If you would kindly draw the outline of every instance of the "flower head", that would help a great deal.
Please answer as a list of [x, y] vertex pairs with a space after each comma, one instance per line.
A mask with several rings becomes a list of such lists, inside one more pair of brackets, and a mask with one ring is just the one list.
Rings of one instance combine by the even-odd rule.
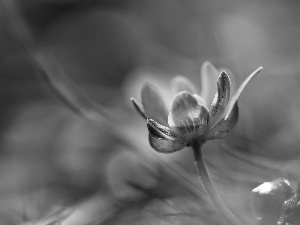
[[262, 68], [262, 66], [248, 76], [234, 94], [230, 96], [230, 79], [227, 73], [224, 71], [219, 72], [211, 63], [206, 62], [202, 65], [201, 72], [201, 87], [199, 93], [193, 83], [186, 78], [181, 76], [176, 77], [170, 82], [175, 95], [171, 103], [169, 112], [157, 89], [152, 85], [148, 84], [144, 84], [141, 94], [142, 104], [138, 103], [135, 99], [131, 98], [132, 103], [139, 114], [146, 120], [149, 133], [149, 143], [157, 152], [169, 153], [180, 150], [194, 141], [203, 141], [222, 138], [226, 136], [236, 123], [238, 118], [238, 111], [237, 100], [246, 85]]

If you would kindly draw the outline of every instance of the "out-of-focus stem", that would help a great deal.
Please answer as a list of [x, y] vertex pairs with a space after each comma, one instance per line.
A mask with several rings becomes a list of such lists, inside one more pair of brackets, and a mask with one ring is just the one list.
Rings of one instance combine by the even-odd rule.
[[193, 152], [194, 150], [195, 162], [196, 168], [199, 176], [202, 181], [204, 187], [206, 192], [214, 204], [221, 214], [223, 218], [228, 224], [229, 225], [242, 225], [242, 224], [231, 211], [226, 205], [218, 193], [215, 187], [209, 174], [208, 170], [202, 157], [202, 155], [201, 148], [204, 142], [202, 141], [196, 141], [192, 144]]

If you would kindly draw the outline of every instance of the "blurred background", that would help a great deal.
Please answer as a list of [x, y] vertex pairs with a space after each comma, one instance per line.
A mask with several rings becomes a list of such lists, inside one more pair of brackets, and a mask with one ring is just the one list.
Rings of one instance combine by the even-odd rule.
[[[130, 105], [130, 96], [140, 100], [141, 85], [146, 81], [157, 85], [168, 106], [172, 97], [169, 82], [176, 74], [184, 75], [196, 84], [200, 82], [199, 76], [202, 63], [209, 60], [218, 68], [228, 68], [232, 73], [238, 85], [252, 72], [260, 66], [264, 66], [264, 70], [246, 87], [239, 100], [240, 116], [237, 126], [225, 139], [211, 141], [204, 146], [203, 153], [216, 186], [227, 205], [244, 224], [254, 224], [255, 220], [249, 209], [249, 197], [251, 190], [263, 182], [284, 176], [295, 185], [300, 175], [300, 87], [300, 21], [298, 1], [265, 0], [261, 1], [231, 0], [223, 1], [177, 0], [25, 0], [6, 1], [7, 8], [2, 5], [0, 19], [0, 190], [0, 224], [55, 224], [59, 222], [65, 225], [110, 224], [173, 224], [226, 224], [206, 196], [196, 175], [191, 149], [187, 149], [170, 155], [157, 154], [149, 147], [145, 123]], [[10, 6], [30, 29], [36, 41], [25, 46], [29, 49], [44, 48], [53, 55], [71, 81], [91, 99], [106, 108], [117, 120], [108, 122], [106, 118], [100, 118], [95, 122], [76, 115], [51, 91], [9, 31], [5, 15]], [[26, 39], [28, 34], [19, 27], [18, 33]]]

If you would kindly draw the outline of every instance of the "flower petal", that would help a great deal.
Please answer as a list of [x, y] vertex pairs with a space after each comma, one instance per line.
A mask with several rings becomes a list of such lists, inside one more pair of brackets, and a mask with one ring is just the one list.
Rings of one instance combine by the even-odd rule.
[[230, 81], [229, 76], [225, 73], [227, 72], [221, 72], [221, 73], [218, 79], [217, 85], [218, 89], [216, 93], [213, 101], [210, 108], [210, 112], [212, 117], [212, 123], [218, 119], [223, 113], [227, 105], [230, 98]]
[[198, 104], [197, 100], [194, 96], [187, 92], [179, 92], [173, 99], [171, 107], [171, 111], [168, 118], [168, 122], [172, 130], [177, 131], [176, 134], [181, 133], [185, 140], [189, 140], [193, 138], [199, 137], [201, 135], [207, 130], [209, 123], [209, 117], [210, 115], [208, 109], [203, 105]]
[[164, 125], [167, 125], [167, 115], [168, 115], [165, 103], [164, 104], [163, 100], [158, 91], [157, 88], [150, 84], [146, 83], [143, 87], [141, 93], [142, 104], [148, 118], [151, 118]]
[[219, 70], [220, 74], [222, 71], [225, 71], [229, 77], [230, 79], [230, 90], [231, 94], [231, 96], [230, 94], [231, 98], [237, 89], [236, 77], [234, 75], [229, 69], [225, 68], [220, 68]]
[[176, 135], [171, 132], [170, 133], [170, 128], [162, 126], [155, 121], [151, 119], [147, 119], [147, 125], [149, 133], [149, 142], [152, 148], [159, 152], [165, 153], [169, 153], [180, 150], [185, 147], [186, 143], [181, 139], [175, 139]]
[[145, 119], [147, 120], [148, 117], [147, 116], [145, 113], [144, 107], [133, 98], [130, 98], [131, 101], [135, 109], [139, 114], [141, 116]]
[[206, 140], [219, 139], [223, 138], [228, 135], [229, 132], [233, 129], [236, 124], [238, 120], [238, 106], [237, 101], [236, 103], [231, 111], [231, 112], [228, 117], [225, 118], [225, 117], [215, 125], [211, 127], [206, 137]]
[[239, 97], [243, 90], [252, 78], [260, 72], [263, 68], [264, 67], [260, 67], [256, 70], [245, 79], [234, 94], [230, 100], [222, 116], [217, 120], [216, 120], [212, 126], [212, 127], [218, 123], [219, 123], [224, 117], [226, 121], [228, 117], [231, 117], [232, 111], [234, 108]]
[[157, 136], [151, 132], [149, 132], [149, 143], [152, 148], [159, 152], [164, 153], [170, 153], [181, 150], [182, 149], [186, 146], [186, 143], [181, 140], [173, 139], [175, 140], [170, 140], [162, 138]]
[[147, 125], [149, 132], [158, 137], [170, 140], [174, 140], [176, 137], [176, 135], [171, 132], [169, 127], [166, 127], [158, 123], [152, 119], [147, 119]]
[[185, 77], [181, 76], [175, 76], [171, 81], [171, 87], [174, 94], [176, 94], [182, 91], [186, 91], [192, 94], [197, 93], [197, 91], [195, 87], [191, 81]]
[[211, 104], [215, 94], [217, 90], [217, 82], [219, 75], [219, 71], [209, 62], [204, 62], [201, 68], [201, 94], [200, 94], [204, 99], [205, 100], [207, 105], [209, 106]]
[[205, 101], [202, 97], [196, 94], [193, 94], [193, 95], [196, 99], [198, 102], [198, 104], [205, 105], [206, 107]]

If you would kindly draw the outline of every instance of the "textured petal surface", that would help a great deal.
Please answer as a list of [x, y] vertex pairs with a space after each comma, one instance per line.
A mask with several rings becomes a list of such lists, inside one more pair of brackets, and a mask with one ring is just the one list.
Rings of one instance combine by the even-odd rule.
[[181, 76], [177, 76], [171, 80], [171, 85], [173, 93], [176, 94], [182, 91], [186, 91], [192, 94], [197, 93], [197, 91], [195, 87], [191, 81], [185, 77]]
[[212, 102], [215, 94], [217, 90], [217, 82], [219, 75], [219, 71], [209, 62], [204, 62], [201, 68], [201, 94], [200, 94], [206, 102], [206, 106], [207, 104], [209, 106]]
[[223, 113], [227, 105], [230, 98], [230, 81], [229, 76], [225, 73], [227, 72], [221, 72], [221, 73], [218, 79], [217, 86], [217, 91], [216, 93], [213, 101], [210, 108], [210, 112], [212, 117], [212, 123], [218, 119]]
[[166, 127], [162, 125], [151, 119], [148, 119], [147, 121], [147, 125], [149, 132], [158, 137], [170, 140], [174, 140], [176, 137], [176, 135], [171, 132], [169, 127]]
[[149, 142], [151, 147], [157, 151], [163, 153], [170, 153], [181, 150], [182, 149], [185, 147], [186, 143], [181, 140], [170, 140], [162, 138], [159, 137], [150, 132], [149, 133]]
[[165, 103], [164, 104], [163, 100], [158, 91], [157, 88], [150, 84], [147, 83], [143, 86], [141, 94], [142, 104], [144, 107], [145, 112], [149, 119], [150, 118], [151, 118], [155, 120], [159, 123], [165, 125], [167, 125], [167, 118], [168, 114]]
[[194, 96], [187, 92], [179, 92], [173, 99], [171, 107], [171, 111], [169, 115], [168, 122], [170, 126], [173, 130], [178, 131], [175, 133], [181, 133], [185, 140], [189, 140], [193, 138], [199, 137], [201, 135], [207, 130], [209, 123], [209, 111], [205, 106], [198, 104], [198, 100]]
[[233, 108], [233, 109], [230, 114], [226, 119], [224, 118], [215, 125], [211, 127], [206, 137], [207, 140], [218, 139], [225, 138], [223, 137], [227, 136], [229, 132], [233, 129], [236, 124], [238, 120], [238, 106], [237, 101], [236, 103]]
[[231, 111], [235, 109], [234, 108], [240, 95], [246, 86], [252, 78], [260, 72], [263, 68], [264, 67], [260, 67], [256, 70], [245, 79], [234, 94], [230, 100], [222, 116], [212, 124], [212, 127], [216, 124], [220, 122], [224, 117], [226, 121], [228, 119], [226, 118], [233, 117], [230, 115], [234, 112]]
[[139, 114], [141, 116], [145, 119], [146, 119], [148, 118], [142, 105], [139, 103], [133, 98], [130, 99], [135, 109]]
[[219, 70], [220, 74], [222, 71], [225, 71], [229, 77], [230, 79], [230, 90], [231, 94], [231, 96], [230, 94], [231, 98], [237, 89], [236, 77], [235, 76], [229, 69], [225, 68], [220, 68]]

